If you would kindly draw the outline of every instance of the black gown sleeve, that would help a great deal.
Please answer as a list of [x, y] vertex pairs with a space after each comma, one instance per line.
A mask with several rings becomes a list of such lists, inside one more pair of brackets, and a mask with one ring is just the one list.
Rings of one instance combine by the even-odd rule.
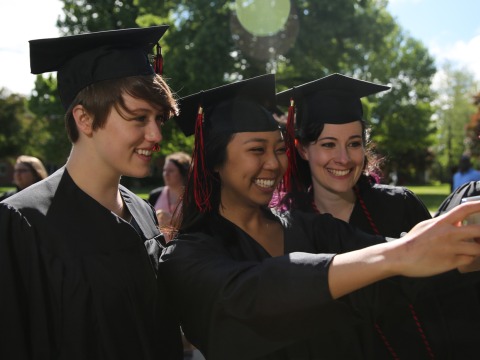
[[404, 231], [408, 232], [417, 224], [432, 217], [425, 205], [413, 192], [408, 189], [404, 189], [405, 209], [403, 220], [404, 226]]
[[356, 323], [358, 319], [344, 303], [332, 300], [328, 287], [328, 268], [334, 254], [291, 253], [282, 257], [267, 258], [262, 261], [236, 261], [230, 257], [218, 240], [203, 234], [182, 235], [171, 243], [162, 254], [160, 266], [160, 274], [164, 275], [169, 292], [175, 297], [174, 301], [181, 320], [183, 329], [188, 339], [203, 352], [209, 360], [222, 359], [256, 359], [286, 347], [294, 342], [317, 336], [322, 332], [334, 332], [337, 325], [346, 326]]
[[0, 204], [0, 287], [2, 291], [0, 298], [0, 359], [52, 359], [56, 357], [53, 343], [52, 322], [56, 320], [52, 315], [52, 310], [48, 295], [44, 290], [45, 282], [44, 264], [35, 238], [35, 234], [28, 222], [19, 212], [5, 204]]

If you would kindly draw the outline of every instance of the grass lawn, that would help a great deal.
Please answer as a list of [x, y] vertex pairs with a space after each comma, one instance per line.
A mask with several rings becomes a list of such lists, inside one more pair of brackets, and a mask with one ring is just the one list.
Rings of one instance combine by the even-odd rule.
[[[416, 194], [426, 205], [430, 212], [435, 212], [443, 200], [449, 195], [450, 191], [450, 184], [442, 184], [440, 185], [416, 186], [405, 186]], [[133, 190], [137, 195], [144, 199], [148, 199], [148, 194], [153, 188], [139, 188]], [[0, 194], [8, 190], [14, 189], [11, 187], [0, 187]]]
[[[441, 184], [439, 185], [417, 186], [405, 186], [409, 189], [415, 193], [425, 204], [430, 212], [434, 213], [442, 202], [450, 193], [450, 184]], [[143, 189], [133, 189], [134, 192], [139, 196], [144, 199], [148, 199], [148, 193], [153, 189], [149, 188], [145, 188]]]
[[13, 187], [0, 187], [0, 194], [2, 194], [7, 191], [13, 190], [15, 188]]
[[442, 202], [450, 193], [450, 184], [441, 184], [439, 185], [417, 186], [405, 186], [409, 189], [415, 193], [425, 204], [430, 212], [434, 213], [438, 208]]

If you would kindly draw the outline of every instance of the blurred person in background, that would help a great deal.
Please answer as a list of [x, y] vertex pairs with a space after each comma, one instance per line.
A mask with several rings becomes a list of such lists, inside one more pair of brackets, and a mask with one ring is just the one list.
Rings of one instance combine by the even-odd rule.
[[172, 217], [172, 215], [180, 201], [187, 181], [188, 173], [191, 161], [191, 157], [187, 153], [181, 152], [176, 152], [166, 156], [162, 174], [165, 185], [154, 189], [149, 194], [148, 201], [155, 209], [160, 228], [162, 228], [169, 224]]
[[[165, 185], [154, 189], [149, 194], [148, 201], [155, 209], [158, 222], [166, 241], [170, 241], [172, 237], [169, 225], [177, 205], [181, 204], [181, 200], [188, 177], [188, 174], [191, 162], [191, 156], [184, 152], [176, 152], [166, 156], [162, 174]], [[203, 359], [202, 355], [182, 336], [182, 340], [184, 349], [184, 360], [197, 359]]]
[[13, 177], [13, 182], [16, 187], [16, 189], [6, 192], [0, 196], [0, 201], [1, 201], [14, 194], [41, 180], [45, 179], [48, 175], [48, 174], [41, 160], [35, 157], [26, 155], [22, 155], [17, 158], [14, 168]]
[[474, 169], [471, 160], [470, 156], [464, 154], [460, 159], [457, 171], [453, 174], [452, 191], [454, 191], [462, 185], [471, 181], [480, 181], [480, 171]]

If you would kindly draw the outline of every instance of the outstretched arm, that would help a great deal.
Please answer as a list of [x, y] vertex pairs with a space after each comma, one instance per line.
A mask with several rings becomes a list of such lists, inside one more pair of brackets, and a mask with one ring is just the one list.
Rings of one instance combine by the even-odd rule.
[[473, 271], [478, 269], [475, 259], [480, 255], [480, 244], [470, 239], [480, 238], [480, 225], [472, 225], [462, 226], [462, 221], [469, 215], [476, 212], [480, 212], [480, 202], [472, 202], [459, 206], [447, 213], [439, 217], [421, 222], [402, 238], [394, 241], [368, 247], [363, 249], [342, 254], [336, 255], [330, 266], [328, 278], [330, 290], [333, 298], [337, 298], [380, 280], [397, 275], [413, 277], [425, 277], [434, 275], [457, 268], [462, 271]]

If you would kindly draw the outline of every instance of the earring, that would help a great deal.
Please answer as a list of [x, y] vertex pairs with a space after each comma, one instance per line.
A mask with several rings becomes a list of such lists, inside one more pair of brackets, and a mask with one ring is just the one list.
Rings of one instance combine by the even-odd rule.
[[158, 152], [160, 151], [160, 147], [159, 143], [155, 143], [153, 148], [152, 151], [154, 152]]

